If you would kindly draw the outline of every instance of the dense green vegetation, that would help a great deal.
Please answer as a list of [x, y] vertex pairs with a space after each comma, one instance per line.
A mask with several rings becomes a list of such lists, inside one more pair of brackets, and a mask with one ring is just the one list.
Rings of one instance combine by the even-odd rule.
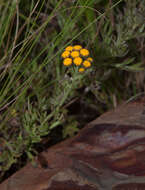
[[[144, 80], [145, 76], [144, 72], [145, 56], [145, 1], [135, 0], [74, 0], [70, 1], [64, 0], [0, 0], [0, 121], [0, 176], [2, 181], [4, 174], [12, 165], [17, 169], [28, 160], [33, 160], [33, 156], [37, 155], [38, 152], [61, 140], [74, 135], [88, 122], [94, 119], [105, 111], [115, 107], [122, 102], [131, 100], [140, 95], [144, 94]], [[62, 63], [61, 54], [66, 46], [77, 44], [81, 45], [89, 50], [93, 61], [92, 67], [80, 74], [77, 69], [73, 67], [65, 67]]]

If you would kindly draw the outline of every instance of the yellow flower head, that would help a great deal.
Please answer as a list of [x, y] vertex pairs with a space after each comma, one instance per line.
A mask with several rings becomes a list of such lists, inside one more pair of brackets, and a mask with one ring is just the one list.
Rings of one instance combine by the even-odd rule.
[[85, 71], [85, 69], [83, 68], [79, 68], [79, 72], [81, 73]]
[[73, 46], [74, 51], [75, 50], [79, 50], [82, 49], [82, 46], [78, 45], [77, 45]]
[[88, 56], [87, 61], [93, 62], [93, 60], [90, 56], [89, 58]]
[[79, 66], [78, 70], [81, 74], [82, 73], [88, 68], [92, 66], [91, 65], [93, 61], [93, 59], [88, 55], [90, 54], [88, 50], [84, 48], [80, 45], [76, 45], [72, 46], [67, 46], [64, 51], [61, 55], [61, 56], [63, 59], [63, 63], [65, 66], [69, 66], [73, 64], [73, 65], [78, 66]]
[[88, 68], [89, 66], [90, 68], [91, 64], [89, 61], [85, 60], [83, 63], [84, 67]]
[[71, 53], [71, 57], [74, 58], [79, 56], [79, 52], [77, 51], [72, 51]]
[[88, 56], [89, 55], [89, 51], [86, 49], [81, 49], [80, 52], [81, 55], [84, 56]]
[[72, 59], [70, 58], [65, 58], [63, 62], [64, 65], [66, 66], [70, 66], [72, 63]]
[[61, 56], [63, 57], [61, 58], [65, 58], [69, 57], [70, 53], [69, 51], [64, 51]]
[[75, 57], [73, 61], [74, 63], [74, 64], [78, 66], [81, 65], [82, 61], [83, 61], [81, 57], [76, 57], [76, 59]]
[[64, 49], [67, 51], [72, 51], [73, 50], [73, 46], [68, 46]]

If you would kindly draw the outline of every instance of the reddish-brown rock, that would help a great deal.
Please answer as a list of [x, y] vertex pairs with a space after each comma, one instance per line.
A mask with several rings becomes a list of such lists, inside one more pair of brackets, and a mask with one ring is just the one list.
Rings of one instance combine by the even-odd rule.
[[38, 164], [34, 167], [29, 163], [23, 168], [0, 185], [0, 190], [145, 190], [145, 116], [144, 111], [145, 97], [144, 99], [120, 106], [116, 110], [108, 112], [89, 124], [75, 137], [54, 146], [41, 154], [36, 159]]

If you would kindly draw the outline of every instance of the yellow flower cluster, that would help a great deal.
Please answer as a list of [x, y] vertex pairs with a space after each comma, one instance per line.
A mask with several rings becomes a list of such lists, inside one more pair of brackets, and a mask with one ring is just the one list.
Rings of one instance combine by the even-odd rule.
[[64, 52], [63, 52], [61, 56], [64, 60], [63, 59], [63, 63], [65, 66], [69, 66], [73, 64], [79, 67], [79, 72], [84, 72], [86, 68], [92, 67], [91, 66], [91, 65], [93, 61], [94, 60], [90, 57], [89, 56], [89, 51], [81, 46], [82, 45], [77, 45], [73, 46], [70, 46], [66, 47]]

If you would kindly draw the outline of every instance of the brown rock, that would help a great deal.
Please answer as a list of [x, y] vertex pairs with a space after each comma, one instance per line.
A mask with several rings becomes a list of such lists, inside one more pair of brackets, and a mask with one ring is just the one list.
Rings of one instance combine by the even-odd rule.
[[52, 147], [46, 152], [44, 152], [37, 157], [37, 166], [35, 167], [30, 163], [1, 184], [0, 186], [0, 190], [144, 190], [145, 188], [145, 119], [144, 108], [145, 98], [119, 107], [113, 111], [108, 112], [89, 124], [75, 137]]

